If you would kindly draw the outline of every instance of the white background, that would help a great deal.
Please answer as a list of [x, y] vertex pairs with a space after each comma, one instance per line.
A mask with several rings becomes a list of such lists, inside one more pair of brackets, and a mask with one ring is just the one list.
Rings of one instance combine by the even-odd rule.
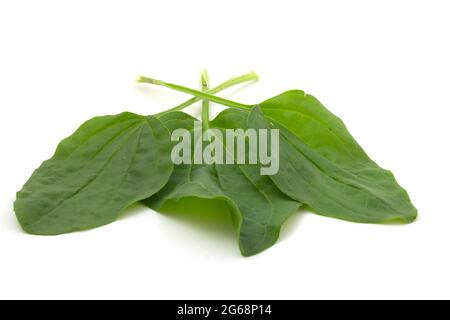
[[[261, 1], [169, 1], [47, 1], [0, 1], [0, 132], [1, 150], [0, 183], [0, 298], [255, 298], [450, 298], [450, 237], [449, 186], [450, 44], [450, 5], [448, 1]], [[385, 226], [356, 224], [317, 216], [311, 213], [299, 213], [287, 221], [278, 244], [251, 259], [240, 256], [231, 225], [227, 219], [210, 219], [205, 222], [182, 215], [164, 215], [136, 206], [115, 223], [91, 231], [54, 237], [30, 236], [21, 231], [12, 209], [15, 194], [41, 162], [51, 156], [58, 142], [91, 116], [118, 113], [126, 110], [149, 115], [189, 98], [162, 88], [137, 86], [134, 81], [139, 73], [197, 88], [201, 68], [208, 68], [213, 85], [253, 69], [261, 75], [260, 82], [241, 90], [229, 90], [222, 95], [244, 103], [256, 103], [289, 89], [302, 89], [314, 95], [345, 121], [351, 132], [370, 155], [382, 166], [392, 170], [419, 210], [420, 217], [414, 224]]]

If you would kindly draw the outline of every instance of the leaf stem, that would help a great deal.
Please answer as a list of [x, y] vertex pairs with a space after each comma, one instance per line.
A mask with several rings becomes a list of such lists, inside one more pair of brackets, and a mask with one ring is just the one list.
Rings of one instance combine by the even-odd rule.
[[[176, 84], [169, 83], [159, 80], [143, 76], [141, 76], [136, 82], [142, 83], [146, 83], [163, 86], [171, 89], [193, 95], [198, 98], [195, 102], [201, 99], [205, 99], [223, 105], [233, 108], [243, 109], [248, 110], [254, 106], [236, 102], [219, 97], [213, 95], [217, 89], [215, 88], [207, 92], [203, 92]], [[252, 73], [248, 74], [253, 76], [249, 77], [253, 80], [257, 79], [256, 74]], [[165, 113], [171, 111], [182, 110], [173, 108], [164, 112]], [[236, 82], [237, 77], [233, 82], [234, 83], [227, 86], [233, 85], [239, 82], [244, 82], [241, 80]], [[250, 79], [246, 78], [247, 79], [243, 81], [248, 81]]]
[[[213, 94], [217, 93], [230, 87], [244, 82], [251, 81], [256, 81], [260, 78], [255, 72], [251, 72], [246, 74], [233, 78], [206, 92]], [[178, 111], [182, 110], [191, 105], [201, 100], [202, 99], [198, 97], [194, 97], [174, 107], [162, 112], [161, 112], [154, 115], [158, 117], [170, 112]], [[137, 82], [142, 82], [140, 78]]]
[[[202, 103], [202, 118], [203, 130], [205, 130], [209, 129], [209, 117], [210, 113], [209, 108], [209, 101], [207, 100], [203, 100]], [[208, 73], [206, 69], [204, 69], [201, 74], [201, 88], [203, 92], [207, 92], [209, 89], [209, 80]]]

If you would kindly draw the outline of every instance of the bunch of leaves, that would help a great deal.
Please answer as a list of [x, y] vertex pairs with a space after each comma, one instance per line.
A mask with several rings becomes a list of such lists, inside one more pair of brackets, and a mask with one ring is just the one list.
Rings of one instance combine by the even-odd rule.
[[[396, 181], [392, 173], [379, 167], [364, 151], [350, 134], [342, 121], [323, 106], [317, 99], [299, 90], [291, 90], [258, 104], [246, 105], [215, 96], [220, 91], [238, 83], [257, 79], [256, 74], [250, 73], [230, 80], [210, 90], [207, 75], [202, 73], [202, 91], [145, 77], [140, 77], [139, 82], [160, 85], [195, 96], [183, 104], [153, 116], [142, 116], [130, 113], [93, 118], [85, 123], [72, 135], [61, 142], [52, 158], [44, 162], [34, 173], [18, 194], [14, 207], [18, 219], [24, 230], [32, 234], [53, 235], [97, 227], [115, 221], [126, 208], [139, 200], [156, 211], [161, 211], [167, 203], [179, 201], [186, 198], [212, 199], [225, 202], [230, 208], [242, 255], [249, 256], [256, 254], [271, 246], [277, 241], [282, 223], [303, 204], [317, 214], [361, 223], [412, 222], [418, 215], [406, 192]], [[170, 156], [172, 147], [171, 132], [180, 128], [193, 131], [195, 118], [180, 110], [202, 99], [202, 119], [204, 128], [213, 128], [223, 131], [227, 129], [278, 129], [280, 133], [279, 162], [281, 167], [276, 175], [266, 176], [260, 175], [260, 165], [244, 164], [187, 164], [173, 165]], [[228, 107], [213, 120], [209, 120], [209, 101]], [[198, 143], [192, 134], [192, 147]], [[227, 145], [221, 140], [226, 153]]]

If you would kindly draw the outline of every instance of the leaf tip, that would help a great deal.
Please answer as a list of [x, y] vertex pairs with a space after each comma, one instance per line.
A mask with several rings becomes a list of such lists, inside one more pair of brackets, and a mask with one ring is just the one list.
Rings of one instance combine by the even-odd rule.
[[257, 81], [261, 78], [259, 76], [255, 71], [251, 71], [250, 74], [251, 75], [252, 75], [254, 80]]
[[155, 79], [140, 75], [136, 80], [137, 83], [146, 83], [160, 85], [162, 84], [162, 81]]

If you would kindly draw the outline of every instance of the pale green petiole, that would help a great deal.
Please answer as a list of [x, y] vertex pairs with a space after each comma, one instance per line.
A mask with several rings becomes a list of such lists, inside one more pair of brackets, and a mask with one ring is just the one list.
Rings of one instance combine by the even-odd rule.
[[[217, 101], [216, 97], [212, 95], [221, 91], [238, 84], [249, 81], [256, 81], [260, 78], [255, 72], [251, 72], [246, 74], [233, 78], [209, 90], [205, 93], [195, 90], [175, 85], [167, 84], [161, 81], [142, 76], [136, 82], [142, 83], [146, 83], [162, 85], [173, 89], [194, 95], [194, 97], [177, 106], [162, 112], [155, 115], [157, 117], [170, 112], [182, 110], [191, 105], [203, 99], [208, 99], [203, 96], [201, 97], [194, 93], [199, 93], [203, 95], [208, 95], [208, 97], [212, 97], [214, 98], [209, 100], [222, 104], [224, 103], [218, 102]], [[228, 101], [229, 100], [218, 98], [224, 101]], [[170, 87], [166, 85], [176, 86], [174, 87]], [[187, 92], [183, 89], [191, 90]]]
[[[209, 106], [209, 101], [207, 100], [203, 100], [202, 103], [202, 119], [203, 129], [206, 130], [209, 128], [209, 113], [210, 115]], [[201, 88], [203, 92], [207, 92], [209, 89], [209, 79], [208, 74], [206, 69], [202, 71], [201, 76]]]
[[[219, 97], [213, 95], [213, 90], [207, 91], [209, 92], [204, 92], [179, 85], [165, 82], [163, 81], [142, 76], [137, 80], [140, 83], [146, 83], [158, 85], [162, 86], [178, 91], [193, 95], [199, 99], [205, 99], [229, 107], [241, 109], [248, 110], [253, 107], [253, 105], [249, 105], [236, 102]], [[173, 109], [169, 111], [174, 111]]]

